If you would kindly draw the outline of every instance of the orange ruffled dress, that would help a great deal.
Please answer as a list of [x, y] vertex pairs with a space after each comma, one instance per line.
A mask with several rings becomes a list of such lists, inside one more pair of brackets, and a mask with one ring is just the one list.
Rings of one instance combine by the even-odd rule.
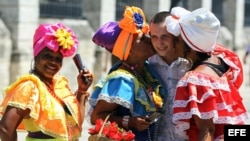
[[216, 54], [226, 63], [230, 66], [229, 70], [220, 78], [216, 78], [212, 77], [208, 74], [200, 73], [194, 71], [190, 71], [186, 73], [184, 77], [180, 80], [177, 86], [176, 96], [174, 101], [173, 112], [173, 121], [176, 125], [176, 129], [177, 133], [184, 136], [189, 137], [189, 141], [197, 141], [198, 134], [198, 130], [193, 119], [192, 120], [192, 115], [196, 115], [203, 119], [209, 119], [213, 118], [215, 125], [216, 130], [214, 136], [215, 140], [223, 138], [224, 126], [222, 125], [229, 124], [243, 124], [248, 117], [246, 109], [242, 102], [242, 98], [238, 90], [242, 83], [243, 79], [242, 65], [237, 55], [229, 50], [221, 46], [217, 45], [213, 53]]
[[58, 76], [53, 79], [53, 86], [55, 94], [64, 102], [71, 114], [66, 113], [62, 105], [58, 101], [48, 90], [46, 86], [37, 76], [30, 74], [21, 77], [15, 82], [8, 87], [5, 92], [6, 92], [4, 99], [0, 107], [0, 116], [2, 116], [7, 106], [11, 106], [23, 109], [30, 109], [29, 117], [24, 119], [18, 129], [24, 129], [31, 132], [36, 132], [41, 131], [45, 134], [49, 135], [56, 138], [55, 140], [65, 141], [68, 140], [76, 140], [80, 138], [82, 128], [83, 118], [80, 112], [79, 107], [80, 106], [74, 94], [72, 94], [68, 85], [68, 80], [62, 76]]

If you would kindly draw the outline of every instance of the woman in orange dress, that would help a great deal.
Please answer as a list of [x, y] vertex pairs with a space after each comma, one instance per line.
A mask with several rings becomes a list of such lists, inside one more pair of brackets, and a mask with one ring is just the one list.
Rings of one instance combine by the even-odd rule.
[[[85, 72], [81, 71], [77, 76], [78, 88], [75, 94], [71, 90], [69, 86], [68, 81], [65, 77], [58, 74], [62, 66], [63, 58], [71, 56], [74, 54], [78, 45], [78, 41], [73, 31], [67, 27], [60, 23], [56, 24], [40, 24], [34, 35], [33, 41], [34, 61], [34, 68], [32, 68], [29, 74], [26, 74], [20, 77], [5, 90], [5, 95], [0, 107], [0, 114], [1, 118], [0, 125], [0, 135], [1, 141], [14, 141], [18, 140], [16, 129], [24, 129], [28, 131], [26, 141], [44, 140], [55, 141], [73, 141], [78, 140], [81, 134], [85, 111], [85, 102], [89, 94], [87, 91], [93, 80], [93, 76], [87, 69]], [[90, 83], [84, 83], [82, 76], [88, 77]]]
[[173, 109], [173, 122], [176, 126], [176, 131], [181, 135], [186, 136], [189, 141], [203, 141], [224, 140], [224, 125], [231, 124], [229, 125], [243, 124], [248, 117], [246, 109], [243, 103], [242, 98], [238, 90], [242, 84], [243, 76], [242, 65], [239, 58], [235, 53], [216, 43], [217, 38], [220, 27], [220, 22], [211, 12], [204, 8], [200, 8], [191, 12], [180, 7], [176, 7], [171, 10], [171, 16], [166, 17], [166, 30], [176, 37], [176, 41], [175, 45], [176, 49], [182, 52], [183, 57], [187, 58], [193, 66], [180, 80], [177, 85], [177, 89]]

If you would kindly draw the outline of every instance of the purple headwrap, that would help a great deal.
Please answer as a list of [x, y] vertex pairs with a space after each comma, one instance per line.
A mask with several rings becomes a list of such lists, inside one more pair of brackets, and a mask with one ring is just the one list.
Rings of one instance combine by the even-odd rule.
[[140, 35], [148, 33], [149, 29], [147, 22], [146, 24], [146, 19], [144, 15], [144, 13], [139, 7], [131, 6], [126, 6], [126, 8], [123, 14], [123, 18], [118, 22], [109, 22], [101, 26], [94, 35], [92, 39], [94, 43], [102, 47], [103, 47], [121, 60], [125, 60], [127, 59], [130, 52], [131, 46], [132, 48], [133, 35], [136, 34]]
[[112, 53], [113, 48], [116, 41], [121, 31], [121, 29], [118, 24], [120, 24], [117, 22], [109, 22], [100, 27], [98, 31], [95, 34], [92, 39], [94, 43], [95, 43], [100, 46], [105, 48], [110, 52]]

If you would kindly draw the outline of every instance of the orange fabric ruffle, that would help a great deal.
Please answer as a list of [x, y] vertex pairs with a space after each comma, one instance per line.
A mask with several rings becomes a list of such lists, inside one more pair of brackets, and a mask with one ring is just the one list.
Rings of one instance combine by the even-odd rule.
[[75, 97], [75, 95], [71, 93], [68, 83], [67, 79], [64, 77], [60, 77], [54, 78], [53, 82], [53, 86], [55, 93], [65, 104], [70, 111], [71, 115], [67, 114], [64, 109], [60, 102], [50, 94], [45, 85], [39, 78], [34, 75], [24, 75], [6, 89], [6, 93], [3, 101], [0, 107], [0, 116], [2, 116], [7, 106], [12, 106], [23, 109], [30, 109], [30, 113], [28, 118], [23, 119], [22, 124], [18, 127], [22, 127], [24, 124], [25, 130], [33, 132], [40, 131], [51, 136], [64, 140], [68, 140], [69, 137], [73, 139], [78, 139], [81, 134], [83, 119], [79, 109], [79, 103]]
[[133, 35], [130, 33], [124, 30], [122, 30], [118, 37], [116, 42], [115, 43], [112, 53], [113, 54], [116, 56], [121, 60], [126, 60], [128, 56], [131, 49], [133, 39]]
[[[140, 8], [132, 6], [131, 7], [127, 6], [124, 12], [123, 17], [124, 15], [123, 19], [120, 20], [119, 25], [120, 28], [133, 34], [138, 33], [136, 34], [142, 33], [146, 34], [149, 30], [148, 24], [146, 23], [146, 19], [144, 14], [142, 10]], [[137, 23], [135, 15], [136, 14], [140, 15], [142, 19], [140, 20], [142, 21], [141, 23]]]
[[129, 54], [132, 45], [133, 35], [134, 34], [146, 34], [149, 30], [148, 24], [146, 22], [145, 16], [143, 12], [140, 8], [132, 6], [132, 7], [127, 6], [124, 12], [123, 16], [124, 16], [122, 20], [119, 22], [119, 26], [122, 30], [118, 37], [116, 41], [113, 49], [112, 54], [116, 56], [121, 60], [126, 60]]

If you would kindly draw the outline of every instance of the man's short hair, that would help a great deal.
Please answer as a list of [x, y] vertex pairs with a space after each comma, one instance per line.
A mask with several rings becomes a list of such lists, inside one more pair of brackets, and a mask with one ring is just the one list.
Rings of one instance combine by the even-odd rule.
[[155, 15], [151, 20], [150, 23], [152, 23], [156, 24], [164, 22], [166, 17], [170, 15], [170, 12], [168, 11], [161, 11], [163, 12], [159, 12], [156, 14]]

